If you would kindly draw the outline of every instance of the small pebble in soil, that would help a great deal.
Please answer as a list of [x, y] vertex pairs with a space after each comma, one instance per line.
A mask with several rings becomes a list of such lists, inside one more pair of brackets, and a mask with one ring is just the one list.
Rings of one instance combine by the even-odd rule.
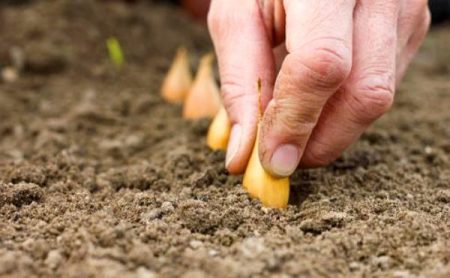
[[203, 243], [200, 241], [196, 240], [192, 240], [189, 242], [189, 246], [193, 249], [197, 249], [203, 246]]
[[388, 269], [390, 267], [392, 259], [388, 256], [380, 256], [378, 257], [373, 257], [371, 261], [371, 264], [375, 267], [377, 267], [384, 270], [384, 269]]
[[361, 264], [357, 262], [351, 262], [350, 261], [349, 266], [350, 271], [356, 271], [360, 269], [361, 268]]
[[220, 253], [216, 250], [212, 249], [208, 251], [209, 256], [214, 257], [218, 255]]
[[45, 262], [45, 263], [48, 267], [52, 269], [56, 269], [59, 266], [63, 259], [63, 257], [60, 251], [58, 250], [51, 250], [48, 254], [46, 259]]
[[6, 67], [1, 70], [1, 76], [3, 81], [7, 83], [11, 83], [17, 81], [19, 77], [18, 72], [13, 68], [10, 67]]
[[136, 272], [137, 272], [137, 277], [140, 278], [152, 278], [156, 277], [155, 273], [145, 267], [142, 266], [138, 268]]
[[397, 278], [404, 278], [411, 277], [411, 273], [409, 271], [405, 270], [397, 270], [392, 273], [392, 277]]

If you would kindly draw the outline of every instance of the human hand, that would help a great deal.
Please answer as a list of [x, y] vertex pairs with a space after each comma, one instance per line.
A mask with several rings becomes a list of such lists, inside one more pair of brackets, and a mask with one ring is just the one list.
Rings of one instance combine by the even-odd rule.
[[[428, 31], [430, 18], [426, 0], [315, 0], [213, 0], [208, 18], [208, 24], [218, 57], [224, 102], [233, 125], [225, 164], [231, 173], [242, 173], [245, 169], [254, 143], [258, 121], [259, 97], [256, 84], [258, 79], [262, 81], [261, 103], [264, 113], [261, 126], [260, 151], [261, 162], [268, 171], [277, 176], [289, 176], [298, 167], [314, 167], [326, 165], [333, 161], [350, 145], [355, 142], [368, 126], [387, 111], [392, 105], [395, 89], [403, 77], [408, 66]], [[273, 48], [285, 45], [286, 55], [274, 54]], [[278, 60], [282, 62], [278, 71]]]

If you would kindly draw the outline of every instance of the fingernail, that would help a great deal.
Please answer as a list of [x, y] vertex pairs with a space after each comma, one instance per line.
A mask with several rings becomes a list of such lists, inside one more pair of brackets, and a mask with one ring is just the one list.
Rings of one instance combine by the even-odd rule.
[[226, 167], [228, 167], [231, 162], [238, 151], [240, 146], [241, 138], [241, 134], [242, 130], [240, 125], [238, 124], [234, 124], [231, 130], [229, 141], [227, 149], [226, 160]]
[[300, 152], [297, 146], [290, 144], [286, 144], [278, 147], [274, 152], [271, 159], [270, 164], [271, 169], [274, 174], [280, 176], [285, 177], [291, 175], [296, 169], [298, 165], [300, 158]]

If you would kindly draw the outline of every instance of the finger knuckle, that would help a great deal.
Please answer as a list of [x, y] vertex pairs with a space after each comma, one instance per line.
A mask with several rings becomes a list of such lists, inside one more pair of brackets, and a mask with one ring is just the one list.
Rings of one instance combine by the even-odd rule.
[[309, 165], [315, 167], [323, 167], [327, 166], [333, 162], [338, 156], [329, 150], [329, 146], [326, 145], [321, 143], [315, 142], [313, 143], [315, 143], [313, 147], [307, 149], [305, 153], [305, 158], [308, 162]]
[[222, 23], [224, 20], [222, 14], [217, 12], [214, 9], [210, 9], [210, 10], [207, 17], [207, 25], [210, 32], [213, 36], [218, 33], [221, 29]]
[[350, 106], [358, 120], [364, 124], [370, 123], [380, 117], [391, 108], [394, 100], [394, 85], [387, 82], [381, 82], [376, 78], [368, 78], [361, 83], [352, 93], [352, 99], [350, 102]]
[[236, 79], [224, 79], [221, 85], [221, 89], [223, 97], [224, 104], [228, 111], [237, 111], [241, 103], [252, 103], [256, 100], [256, 95], [250, 93], [246, 90], [244, 88], [241, 84], [233, 80]]
[[417, 9], [424, 10], [428, 8], [428, 0], [413, 0], [407, 3], [409, 3], [413, 7]]
[[343, 54], [347, 49], [343, 49], [328, 47], [322, 47], [316, 49], [312, 56], [315, 61], [312, 64], [316, 71], [326, 77], [332, 84], [339, 84], [343, 82], [348, 76], [351, 70], [351, 66], [350, 59], [347, 58], [348, 55]]
[[260, 12], [258, 6], [255, 1], [250, 1], [243, 3], [240, 9], [236, 10], [233, 4], [234, 1], [212, 1], [210, 9], [207, 18], [207, 23], [209, 30], [213, 37], [231, 32], [237, 32], [243, 28], [247, 29], [252, 28], [253, 19], [260, 17]]
[[284, 99], [277, 99], [271, 109], [270, 113], [266, 113], [272, 116], [272, 125], [288, 136], [298, 140], [308, 137], [315, 125], [317, 121], [318, 116], [317, 115], [318, 113], [314, 111], [310, 111], [299, 109], [298, 102], [294, 99]]
[[341, 47], [337, 46], [326, 46], [314, 47], [308, 51], [303, 50], [305, 54], [299, 55], [292, 55], [293, 62], [291, 63], [292, 67], [298, 67], [299, 65], [306, 69], [306, 74], [307, 82], [310, 82], [312, 86], [320, 88], [329, 88], [338, 87], [349, 76], [351, 69], [351, 56], [348, 49], [345, 47]]

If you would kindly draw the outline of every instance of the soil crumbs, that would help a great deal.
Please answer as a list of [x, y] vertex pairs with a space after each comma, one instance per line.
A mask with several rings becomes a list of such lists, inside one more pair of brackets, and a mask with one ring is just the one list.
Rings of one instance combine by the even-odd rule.
[[[212, 48], [205, 28], [193, 23], [174, 7], [145, 1], [132, 4], [103, 1], [3, 1], [0, 5], [0, 65], [21, 70], [17, 81], [9, 74], [0, 87], [0, 277], [60, 276], [65, 277], [222, 277], [307, 276], [450, 277], [450, 82], [449, 27], [443, 27], [432, 32], [398, 93], [394, 109], [379, 121], [339, 160], [327, 168], [297, 171], [292, 181], [292, 198], [289, 208], [283, 211], [267, 209], [249, 198], [240, 185], [240, 178], [229, 176], [223, 167], [224, 153], [208, 151], [204, 142], [208, 121], [188, 122], [180, 119], [181, 107], [165, 104], [158, 94], [159, 85], [177, 46], [186, 45], [193, 54], [193, 61]], [[121, 41], [127, 64], [119, 71], [110, 63], [105, 48], [106, 38], [115, 36]]]

